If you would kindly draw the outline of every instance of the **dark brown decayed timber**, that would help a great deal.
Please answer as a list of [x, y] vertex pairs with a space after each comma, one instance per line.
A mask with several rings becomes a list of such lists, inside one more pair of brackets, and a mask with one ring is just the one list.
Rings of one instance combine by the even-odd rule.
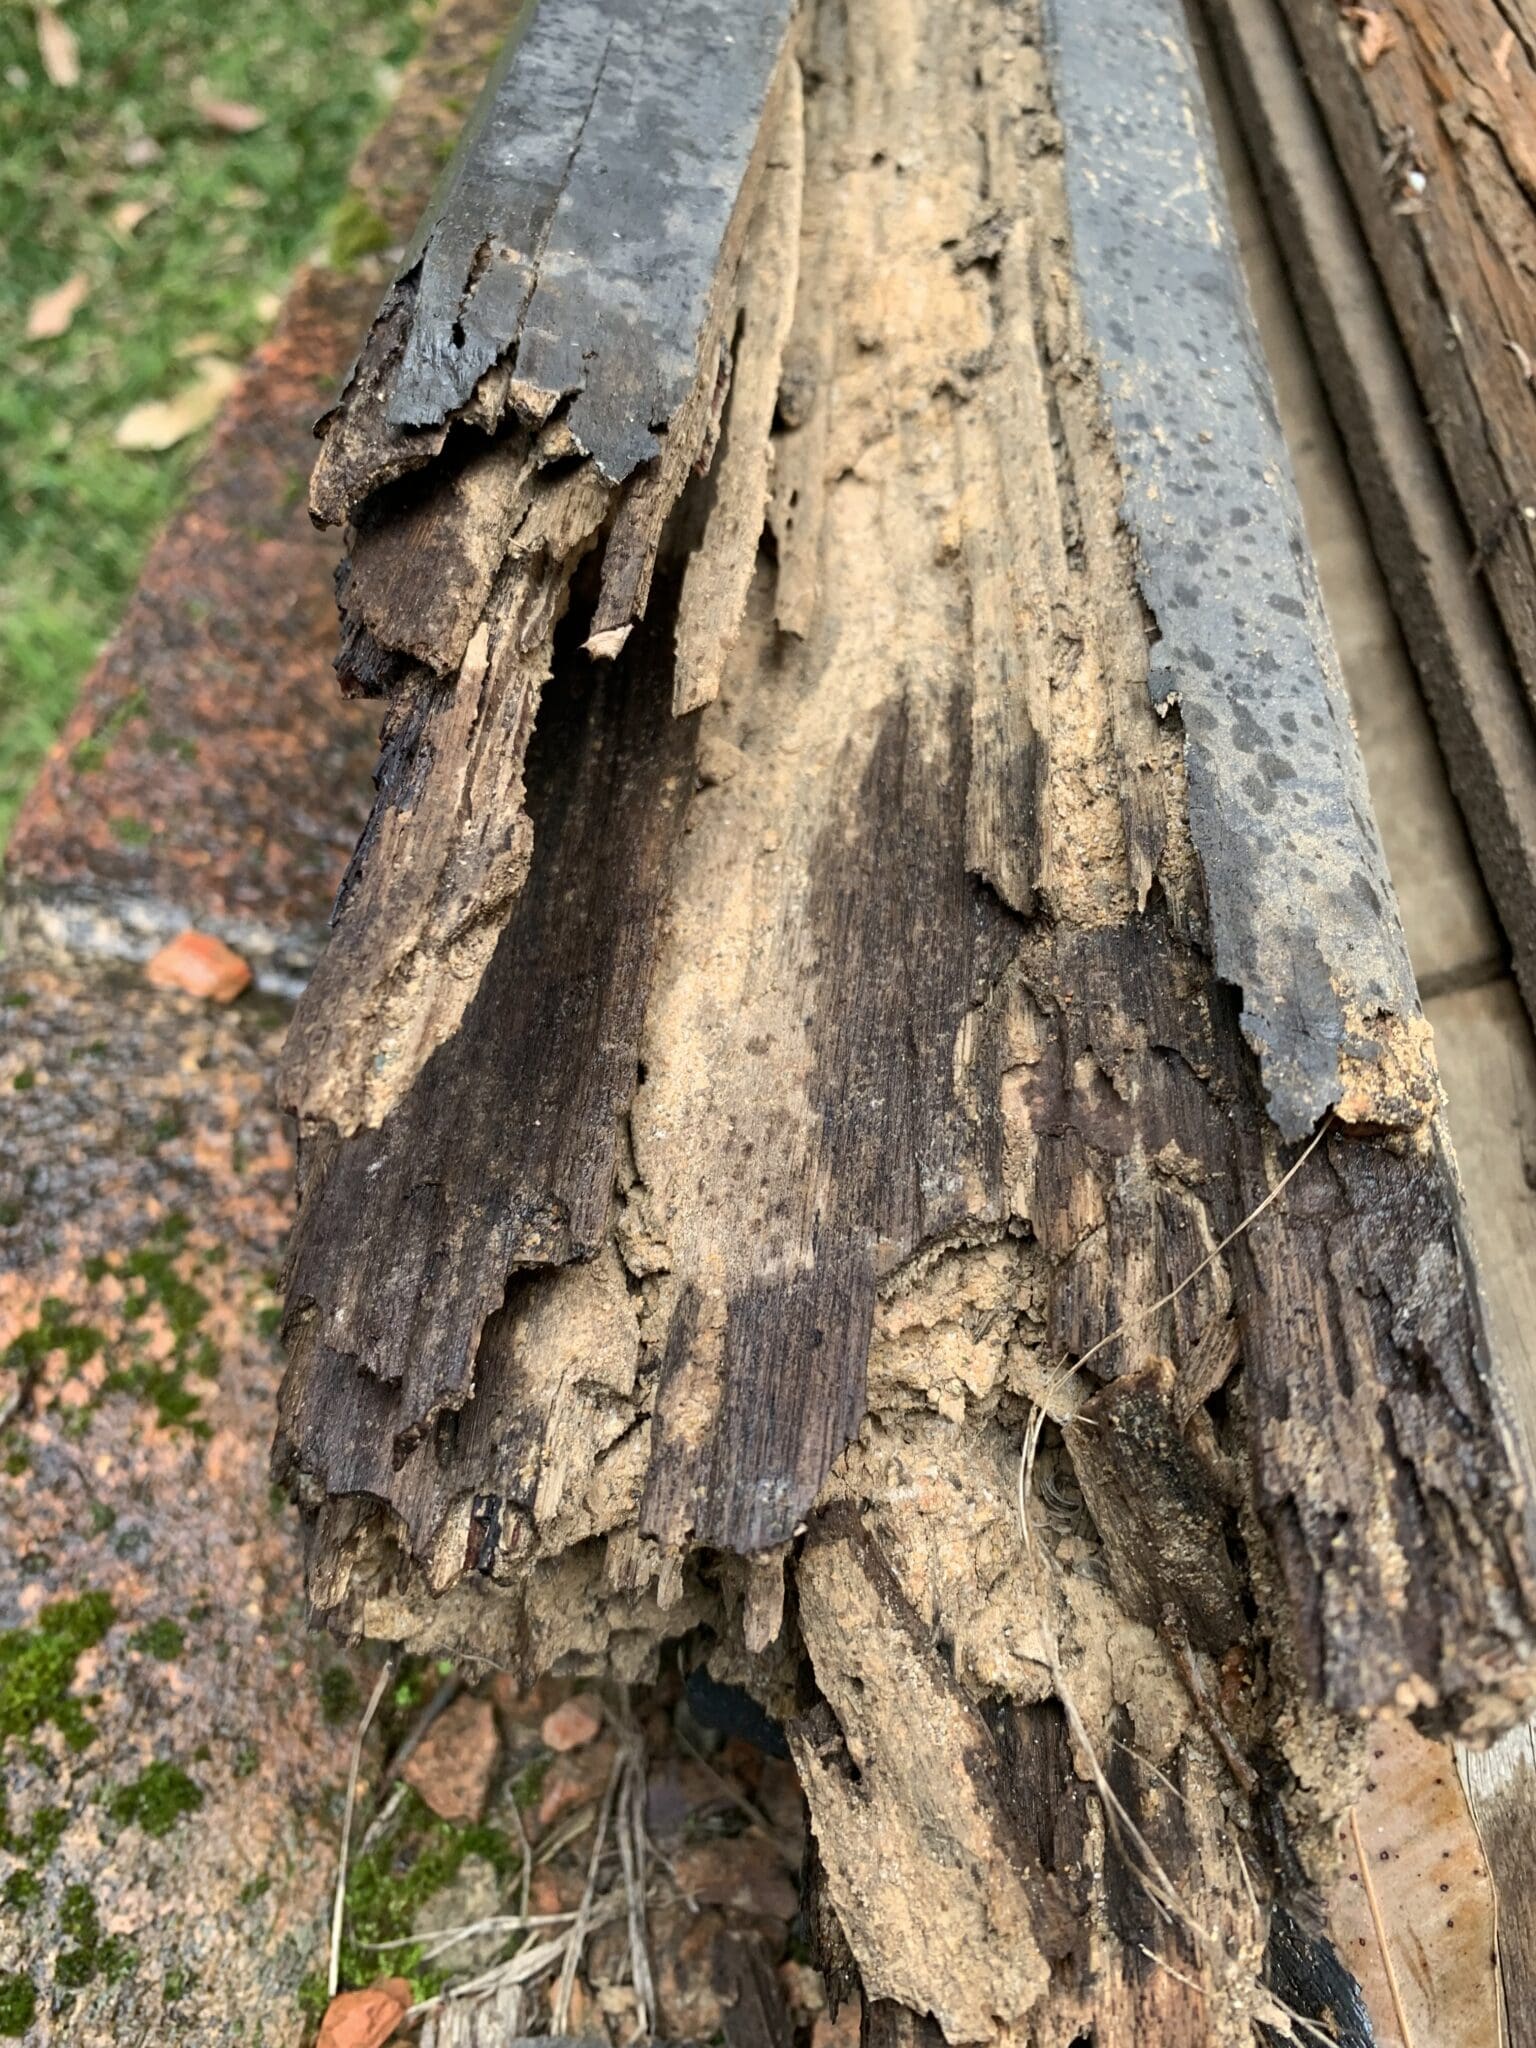
[[[1054, 7], [818, 0], [784, 36], [741, 37], [758, 132], [722, 125], [717, 287], [687, 387], [660, 340], [647, 392], [678, 393], [691, 428], [597, 408], [604, 440], [496, 385], [512, 314], [434, 352], [428, 298], [388, 300], [322, 458], [321, 479], [371, 479], [343, 598], [352, 673], [390, 693], [378, 805], [337, 925], [338, 980], [313, 984], [290, 1067], [304, 1142], [278, 1458], [307, 1515], [310, 1603], [334, 1628], [513, 1668], [642, 1675], [681, 1637], [784, 1718], [817, 1839], [808, 1913], [831, 1983], [858, 1987], [880, 2042], [1234, 2043], [1359, 2004], [1317, 1906], [1331, 1830], [1358, 1787], [1371, 1715], [1482, 1737], [1528, 1708], [1536, 1601], [1524, 1489], [1491, 1390], [1433, 1068], [1237, 270], [1182, 16], [1169, 0]], [[540, 10], [491, 97], [550, 89]], [[390, 360], [452, 400], [454, 435], [388, 398]], [[645, 78], [628, 10], [601, 14]], [[638, 272], [635, 332], [660, 334]]]

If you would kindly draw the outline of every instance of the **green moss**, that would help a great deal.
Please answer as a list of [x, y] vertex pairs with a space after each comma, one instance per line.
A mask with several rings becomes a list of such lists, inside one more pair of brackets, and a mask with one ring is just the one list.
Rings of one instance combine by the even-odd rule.
[[[436, 1818], [414, 1792], [407, 1792], [388, 1837], [354, 1861], [348, 1872], [346, 1924], [341, 1963], [342, 1985], [365, 1985], [378, 1971], [378, 1944], [409, 1938], [420, 1906], [454, 1880], [466, 1856], [483, 1856], [505, 1880], [519, 1868], [519, 1853], [503, 1834], [486, 1825], [458, 1827]], [[410, 1944], [391, 1954], [391, 1969], [412, 1980], [417, 1997], [430, 1996], [440, 1980], [440, 1973], [421, 1963], [420, 1948]]]
[[18, 1972], [0, 1973], [0, 2038], [20, 2038], [28, 2031], [35, 2017], [37, 2002], [36, 1989], [29, 1978]]
[[61, 1807], [45, 1807], [39, 1809], [32, 1822], [26, 1838], [23, 1852], [35, 1863], [48, 1860], [53, 1855], [67, 1828], [69, 1819], [67, 1811]]
[[525, 1812], [531, 1809], [537, 1802], [553, 1759], [547, 1754], [533, 1759], [524, 1766], [513, 1782], [512, 1789], [513, 1798], [520, 1811]]
[[263, 1897], [271, 1888], [272, 1880], [269, 1875], [263, 1875], [248, 1882], [241, 1890], [238, 1896], [240, 1904], [247, 1906], [253, 1905]]
[[319, 1690], [322, 1713], [327, 1724], [333, 1726], [348, 1722], [355, 1718], [360, 1702], [359, 1688], [351, 1672], [343, 1664], [330, 1666], [320, 1677]]
[[18, 1912], [25, 1911], [38, 1902], [42, 1895], [42, 1883], [33, 1871], [22, 1868], [12, 1872], [6, 1880], [3, 1889], [4, 1903], [11, 1909]]
[[95, 1898], [87, 1885], [77, 1883], [67, 1886], [60, 1905], [59, 1933], [71, 1946], [60, 1949], [55, 1961], [55, 1983], [63, 1989], [79, 1990], [102, 1974], [113, 1980], [129, 1972], [136, 1958], [133, 1948], [123, 1937], [107, 1937], [102, 1934]]
[[171, 1213], [152, 1236], [134, 1250], [116, 1258], [98, 1257], [85, 1262], [86, 1277], [94, 1283], [110, 1275], [128, 1285], [122, 1311], [130, 1345], [143, 1340], [135, 1328], [154, 1308], [163, 1313], [173, 1333], [173, 1352], [168, 1362], [120, 1356], [103, 1382], [103, 1392], [127, 1392], [152, 1404], [162, 1427], [179, 1427], [200, 1438], [209, 1434], [198, 1394], [187, 1385], [188, 1374], [211, 1379], [218, 1375], [218, 1352], [200, 1328], [211, 1307], [207, 1296], [179, 1271], [177, 1262], [185, 1257], [189, 1223], [181, 1213]]
[[185, 1634], [180, 1625], [168, 1617], [161, 1617], [139, 1629], [131, 1639], [131, 1647], [161, 1661], [173, 1661], [181, 1654], [185, 1643]]
[[204, 1802], [204, 1793], [180, 1767], [160, 1760], [149, 1765], [133, 1784], [117, 1788], [108, 1799], [108, 1809], [113, 1818], [126, 1825], [137, 1823], [145, 1833], [155, 1837], [166, 1836], [181, 1818], [200, 1809]]
[[122, 844], [128, 846], [146, 846], [152, 838], [152, 829], [147, 820], [126, 814], [119, 814], [109, 818], [109, 827], [114, 837]]
[[18, 1447], [7, 1452], [5, 1457], [4, 1468], [8, 1476], [16, 1477], [30, 1470], [30, 1457], [26, 1449]]
[[0, 1737], [29, 1737], [49, 1721], [59, 1728], [72, 1748], [84, 1748], [95, 1734], [79, 1702], [68, 1696], [79, 1657], [102, 1640], [115, 1618], [112, 1602], [105, 1592], [90, 1592], [77, 1599], [57, 1602], [41, 1609], [32, 1625], [0, 1633]]
[[256, 1744], [247, 1742], [240, 1745], [235, 1754], [232, 1764], [232, 1771], [235, 1778], [240, 1781], [254, 1775], [259, 1768], [260, 1760], [260, 1753]]
[[22, 1332], [7, 1346], [3, 1359], [4, 1365], [19, 1370], [25, 1378], [36, 1372], [47, 1355], [55, 1350], [63, 1350], [71, 1366], [78, 1368], [103, 1350], [106, 1340], [101, 1330], [92, 1325], [73, 1321], [69, 1305], [57, 1297], [49, 1296], [41, 1304], [39, 1322]]
[[31, 1067], [26, 1067], [17, 1072], [13, 1080], [13, 1089], [22, 1092], [30, 1091], [36, 1087], [36, 1072]]
[[167, 2003], [174, 2003], [185, 1997], [196, 1986], [196, 1977], [191, 1971], [183, 1968], [174, 1968], [165, 1972], [162, 1981], [162, 1998]]
[[364, 256], [377, 253], [388, 247], [393, 238], [388, 222], [357, 192], [349, 191], [337, 207], [332, 219], [329, 243], [330, 262], [337, 269], [346, 270]]
[[147, 699], [142, 689], [133, 689], [98, 721], [90, 736], [76, 745], [71, 754], [71, 763], [77, 773], [91, 772], [104, 765], [110, 743], [131, 719], [143, 715], [147, 709]]

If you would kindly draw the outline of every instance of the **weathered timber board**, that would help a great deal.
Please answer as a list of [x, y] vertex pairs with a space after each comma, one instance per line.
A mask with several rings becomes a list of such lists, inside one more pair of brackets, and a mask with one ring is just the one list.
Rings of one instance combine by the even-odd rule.
[[[342, 1141], [318, 1135], [306, 1164], [288, 1286], [290, 1322], [307, 1328], [306, 1342], [401, 1390], [391, 1432], [406, 1450], [436, 1413], [467, 1398], [481, 1326], [501, 1301], [513, 1270], [591, 1256], [605, 1240], [618, 1148], [634, 1082], [640, 1026], [671, 855], [693, 779], [694, 725], [670, 718], [667, 610], [611, 670], [572, 652], [556, 674], [527, 765], [534, 866], [461, 1031], [431, 1057], [406, 1100], [378, 1127]], [[338, 1403], [330, 1425], [346, 1430], [345, 1403]]]
[[[1475, 1734], [1504, 1724], [1530, 1695], [1533, 1595], [1525, 1496], [1489, 1392], [1425, 1037], [1409, 995], [1356, 1035], [1307, 1041], [1331, 1121], [1306, 1159], [1275, 1124], [1239, 989], [1215, 962], [1204, 861], [1188, 825], [1185, 727], [1148, 668], [1238, 628], [1248, 589], [1212, 580], [1191, 632], [1149, 645], [1147, 548], [1121, 516], [1139, 481], [1190, 535], [1202, 509], [1158, 451], [1119, 440], [1069, 210], [1052, 45], [1034, 7], [981, 0], [827, 0], [808, 23], [801, 269], [771, 463], [786, 486], [716, 698], [684, 723], [698, 736], [614, 1147], [595, 1129], [614, 1192], [584, 1255], [513, 1271], [484, 1234], [459, 1283], [493, 1303], [470, 1366], [455, 1335], [456, 1391], [424, 1431], [405, 1420], [404, 1388], [315, 1343], [319, 1317], [298, 1315], [284, 1426], [311, 1532], [311, 1599], [336, 1627], [513, 1666], [642, 1674], [683, 1635], [789, 1718], [818, 1841], [813, 1919], [833, 1983], [863, 1988], [871, 2038], [895, 2048], [1000, 2039], [1031, 2048], [1251, 2048], [1255, 2025], [1359, 2015], [1355, 1988], [1321, 1933], [1305, 1860], [1358, 1785], [1364, 1716], [1398, 1707]], [[1123, 35], [1203, 133], [1178, 10], [1123, 20], [1104, 0], [1074, 26], [1106, 47]], [[1254, 543], [1278, 576], [1299, 537], [1280, 471]], [[1133, 369], [1167, 375], [1168, 322], [1122, 307]], [[517, 1122], [508, 1186], [537, 1193], [535, 1134]], [[1047, 1422], [1019, 1528], [1021, 1451], [1036, 1403]], [[600, 920], [601, 876], [573, 873], [572, 916]], [[1257, 357], [1224, 394], [1263, 410]], [[1248, 427], [1197, 447], [1248, 448]]]
[[[804, 322], [847, 307], [829, 341], [791, 337], [788, 358], [825, 367], [796, 391], [797, 434], [821, 449], [822, 488], [764, 563], [717, 701], [699, 714], [699, 789], [689, 799], [638, 1041], [628, 1052], [628, 1143], [610, 1235], [594, 1168], [590, 1235], [521, 1240], [515, 1217], [545, 1213], [543, 1136], [502, 1114], [495, 1216], [476, 1203], [477, 1154], [455, 1152], [454, 1309], [410, 1313], [394, 1354], [386, 1314], [366, 1343], [330, 1343], [323, 1398], [294, 1366], [291, 1434], [312, 1490], [388, 1502], [409, 1557], [509, 1589], [514, 1640], [554, 1640], [551, 1572], [580, 1534], [606, 1536], [606, 1586], [642, 1588], [697, 1545], [756, 1554], [793, 1539], [845, 1448], [892, 1399], [889, 1357], [869, 1382], [871, 1326], [985, 1268], [1033, 1276], [986, 1311], [1016, 1394], [1150, 1306], [1266, 1198], [1287, 1159], [1239, 1018], [1254, 990], [1234, 994], [1209, 956], [1210, 867], [1183, 824], [1185, 729], [1154, 709], [1143, 593], [1163, 532], [1127, 536], [1124, 503], [1173, 506], [1170, 546], [1203, 531], [1189, 476], [1132, 425], [1128, 448], [1109, 436], [1119, 384], [1173, 387], [1189, 334], [1126, 296], [1104, 407], [1096, 321], [1067, 285], [1116, 273], [1105, 248], [1146, 232], [1139, 190], [1074, 246], [1045, 48], [1010, 18], [949, 46], [919, 6], [921, 62], [872, 90], [870, 26], [818, 15], [823, 86], [807, 100], [805, 237], [824, 269]], [[1208, 1592], [1178, 1562], [1236, 1512], [1268, 1559], [1251, 1592], [1298, 1681], [1342, 1713], [1412, 1696], [1426, 1717], [1471, 1726], [1523, 1689], [1529, 1572], [1521, 1500], [1487, 1388], [1421, 1025], [1406, 987], [1353, 990], [1372, 1032], [1298, 976], [1281, 1003], [1326, 1026], [1300, 1035], [1289, 1116], [1336, 1105], [1341, 1127], [1260, 1226], [1129, 1341], [1097, 1355], [1093, 1381], [1132, 1381], [1144, 1490], [1178, 1495], [1179, 1434], [1219, 1439], [1225, 1473], [1208, 1508], [1134, 1537], [1097, 1488], [1125, 1599], [1146, 1610], [1128, 1552], [1148, 1548], [1160, 1597], [1199, 1644], [1214, 1639]], [[1150, 652], [1202, 686], [1205, 641], [1249, 650], [1249, 585], [1296, 596], [1307, 615], [1276, 722], [1310, 690], [1327, 731], [1334, 808], [1373, 843], [1334, 683], [1226, 234], [1202, 211], [1235, 359], [1224, 369], [1225, 438], [1182, 451], [1271, 449], [1238, 577], [1168, 601], [1185, 623]], [[1115, 30], [1178, 111], [1183, 168], [1215, 190], [1182, 22], [1168, 6]], [[361, 1329], [376, 1289], [355, 1279], [366, 1210], [340, 1205], [324, 1259]], [[366, 1457], [321, 1427], [353, 1360], [370, 1369], [355, 1398], [380, 1410]], [[998, 1364], [933, 1396], [954, 1425], [997, 1427]], [[986, 164], [953, 163], [953, 107], [980, 93]], [[1220, 886], [1284, 946], [1281, 905], [1250, 896], [1257, 872], [1226, 869]], [[799, 638], [775, 631], [775, 581], [823, 593]], [[602, 1426], [583, 1448], [564, 1384], [605, 1388]], [[1212, 789], [1250, 771], [1241, 746], [1212, 747]], [[1028, 802], [1013, 804], [1006, 732], [1026, 743]], [[1305, 838], [1274, 797], [1281, 871]], [[1402, 967], [1388, 894], [1371, 945]], [[521, 1260], [521, 1280], [474, 1357], [475, 1335]], [[633, 1282], [627, 1318], [616, 1312], [616, 1260]], [[334, 1305], [294, 1325], [311, 1349]], [[460, 1419], [429, 1443], [422, 1427], [445, 1408]], [[615, 1160], [607, 1125], [580, 1156]], [[1092, 1432], [1075, 1432], [1073, 1457], [1093, 1465]], [[1230, 687], [1256, 687], [1234, 652]], [[574, 1251], [592, 1265], [538, 1273]], [[301, 1258], [326, 1234], [301, 1224]]]
[[1527, 1005], [1536, 1012], [1536, 724], [1485, 588], [1466, 568], [1474, 546], [1450, 491], [1418, 391], [1349, 196], [1276, 0], [1204, 0], [1303, 321], [1324, 375], [1321, 382], [1369, 519], [1370, 536], [1435, 726], [1448, 774], [1510, 948]]
[[1162, 0], [1130, 0], [1107, 34], [1095, 8], [1056, 0], [1049, 10], [1077, 275], [1125, 477], [1123, 516], [1135, 539], [1141, 586], [1155, 631], [1149, 682], [1160, 710], [1177, 703], [1185, 737], [1190, 830], [1203, 870], [1216, 970], [1242, 990], [1244, 1030], [1259, 1056], [1272, 1119], [1288, 1137], [1301, 1137], [1340, 1096], [1340, 1054], [1377, 1057], [1372, 1020], [1410, 1015], [1417, 1005], [1390, 884], [1261, 353], [1223, 207], [1213, 139], [1181, 17]]
[[[454, 164], [383, 304], [338, 404], [323, 420], [310, 509], [322, 523], [351, 523], [350, 553], [339, 577], [344, 688], [394, 698], [379, 797], [333, 919], [335, 937], [300, 1005], [280, 1077], [285, 1102], [304, 1123], [328, 1122], [344, 1137], [377, 1124], [404, 1100], [426, 1060], [459, 1029], [527, 872], [528, 824], [521, 811], [522, 753], [573, 572], [588, 548], [600, 550], [601, 582], [589, 619], [588, 651], [612, 659], [646, 609], [664, 530], [689, 482], [710, 468], [748, 292], [777, 299], [781, 329], [793, 304], [792, 261], [738, 275], [752, 224], [772, 218], [792, 255], [797, 207], [758, 202], [799, 179], [773, 138], [800, 126], [790, 0], [729, 8], [704, 0], [657, 11], [634, 0], [548, 0], [521, 11]], [[756, 432], [766, 437], [774, 377], [771, 352]], [[724, 541], [722, 548], [749, 568], [755, 534]], [[422, 670], [448, 686], [433, 697], [418, 687]]]
[[[493, 425], [510, 396], [518, 416], [540, 425], [561, 405], [572, 448], [591, 457], [606, 480], [617, 485], [659, 455], [662, 435], [691, 391], [730, 236], [792, 23], [793, 0], [695, 0], [658, 10], [645, 0], [547, 0], [523, 6], [440, 192], [419, 228], [341, 403], [342, 433], [317, 486], [316, 511], [338, 519], [390, 475], [430, 460], [442, 447], [449, 421], [478, 404], [480, 424]], [[498, 393], [480, 389], [489, 372], [498, 372]]]
[[1395, 319], [1421, 399], [1473, 539], [1475, 559], [1497, 609], [1528, 698], [1536, 707], [1536, 535], [1531, 458], [1536, 412], [1529, 346], [1536, 306], [1531, 254], [1536, 227], [1536, 29], [1528, 7], [1481, 0], [1393, 0], [1387, 45], [1370, 65], [1363, 63], [1359, 24], [1348, 21], [1332, 0], [1280, 0]]

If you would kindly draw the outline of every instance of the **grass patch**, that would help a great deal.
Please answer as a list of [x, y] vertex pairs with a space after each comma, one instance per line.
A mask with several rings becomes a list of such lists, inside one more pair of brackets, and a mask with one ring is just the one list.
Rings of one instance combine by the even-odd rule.
[[[133, 405], [175, 395], [201, 353], [239, 360], [260, 337], [271, 314], [264, 302], [323, 232], [358, 142], [376, 120], [390, 73], [410, 52], [426, 9], [422, 0], [252, 0], [210, 12], [196, 0], [96, 0], [67, 14], [80, 50], [80, 84], [65, 90], [48, 83], [38, 55], [32, 8], [0, 7], [0, 445], [8, 449], [0, 489], [0, 844], [20, 798], [69, 709], [79, 681], [131, 591], [149, 541], [178, 498], [200, 443], [194, 438], [154, 455], [116, 449], [112, 429]], [[31, 302], [81, 273], [90, 290], [62, 338], [27, 342], [24, 329]], [[262, 110], [263, 125], [242, 136], [222, 132], [197, 113], [200, 99], [246, 101]], [[332, 232], [353, 256], [376, 244], [377, 227], [342, 210]], [[85, 742], [84, 769], [102, 760], [110, 731]]]
[[[340, 1981], [343, 1987], [366, 1985], [379, 1973], [379, 1950], [368, 1945], [410, 1937], [420, 1906], [455, 1879], [465, 1859], [472, 1854], [486, 1858], [504, 1881], [510, 1881], [520, 1866], [520, 1851], [498, 1830], [486, 1824], [459, 1826], [437, 1818], [413, 1791], [407, 1793], [384, 1839], [353, 1861], [348, 1871], [346, 1924], [342, 1948]], [[410, 1980], [416, 1997], [430, 1996], [443, 1982], [441, 1970], [420, 1961], [424, 1940], [389, 1952], [389, 1970]], [[325, 2003], [323, 1982], [315, 1978], [300, 1998], [322, 2011]]]

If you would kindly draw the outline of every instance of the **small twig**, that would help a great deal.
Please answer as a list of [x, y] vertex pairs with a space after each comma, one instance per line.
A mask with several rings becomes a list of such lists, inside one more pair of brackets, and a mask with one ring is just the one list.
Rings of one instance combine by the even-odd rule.
[[616, 1755], [599, 1809], [595, 1836], [589, 1860], [587, 1876], [575, 1923], [567, 1937], [567, 1946], [551, 2023], [551, 2032], [557, 2036], [565, 2034], [576, 1974], [583, 1954], [590, 1925], [600, 1865], [614, 1804], [625, 1767], [625, 1750], [621, 1747]]
[[[515, 1933], [534, 1928], [569, 1925], [576, 1918], [575, 1911], [544, 1915], [496, 1915], [438, 1931], [431, 1939], [431, 1947], [423, 1953], [427, 1959], [475, 1935], [492, 1932]], [[372, 1942], [360, 1942], [358, 1946], [375, 1953], [421, 1945], [423, 1938], [419, 1932]]]
[[390, 1761], [390, 1776], [398, 1777], [404, 1764], [418, 1747], [433, 1724], [457, 1696], [462, 1687], [462, 1680], [456, 1675], [443, 1680]]
[[[448, 1988], [412, 2006], [404, 2016], [406, 2022], [413, 2021], [449, 2002], [468, 1999], [490, 1990], [527, 1983], [540, 1976], [565, 1956], [571, 1936], [564, 1934], [556, 1939], [519, 1951], [516, 1956], [492, 1967], [480, 1975]], [[618, 1906], [605, 1900], [593, 1911], [588, 1930], [593, 1931], [619, 1917]]]
[[1357, 1808], [1352, 1805], [1349, 1811], [1349, 1823], [1367, 1903], [1382, 1961], [1395, 2019], [1402, 2041], [1402, 2048], [1414, 2048], [1412, 2034], [1391, 1952], [1387, 1931], [1359, 1827]]
[[1257, 1800], [1261, 1783], [1252, 1766], [1238, 1748], [1217, 1705], [1210, 1695], [1198, 1666], [1182, 1618], [1169, 1606], [1164, 1610], [1161, 1620], [1162, 1632], [1172, 1652], [1174, 1661], [1199, 1718], [1231, 1774], [1250, 1802]]
[[623, 1750], [625, 1776], [619, 1793], [617, 1834], [626, 1898], [632, 1983], [637, 2004], [641, 2036], [648, 2037], [654, 2033], [656, 1999], [648, 1951], [645, 1908], [647, 1841], [645, 1826], [645, 1752], [642, 1740], [632, 1724], [627, 1724]]
[[1077, 1361], [1064, 1364], [1045, 1389], [1044, 1399], [1034, 1409], [1025, 1433], [1019, 1468], [1019, 1510], [1022, 1536], [1026, 1552], [1032, 1548], [1026, 1502], [1029, 1486], [1047, 1413], [1046, 1403], [1103, 1350], [1172, 1303], [1263, 1215], [1300, 1171], [1330, 1129], [1334, 1116], [1330, 1109], [1301, 1153], [1264, 1197], [1202, 1261], [1158, 1299], [1128, 1317], [1089, 1348]]
[[334, 1998], [338, 1992], [346, 1897], [346, 1883], [351, 1832], [364, 1742], [367, 1732], [393, 1674], [395, 1659], [391, 1656], [381, 1669], [357, 1730], [350, 1762], [344, 1809], [338, 1870], [333, 1908], [328, 1976], [328, 1996]]
[[533, 1853], [520, 1808], [514, 1795], [510, 1800], [512, 1819], [522, 1854], [522, 1862], [520, 1876], [520, 1913], [526, 1919], [529, 1913], [533, 1859]]
[[540, 1843], [534, 1858], [536, 1865], [544, 1866], [565, 1848], [585, 1834], [593, 1826], [597, 1811], [596, 1806], [590, 1804], [581, 1808]]
[[1193, 1991], [1204, 1999], [1206, 1988], [1196, 1980], [1176, 1968], [1144, 1943], [1138, 1942], [1137, 1946], [1140, 1952], [1156, 1967], [1162, 1970], [1176, 1981]]
[[358, 1851], [359, 1855], [365, 1854], [393, 1818], [403, 1801], [409, 1788], [402, 1780], [395, 1783], [383, 1804], [370, 1820], [359, 1844]]

